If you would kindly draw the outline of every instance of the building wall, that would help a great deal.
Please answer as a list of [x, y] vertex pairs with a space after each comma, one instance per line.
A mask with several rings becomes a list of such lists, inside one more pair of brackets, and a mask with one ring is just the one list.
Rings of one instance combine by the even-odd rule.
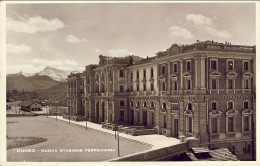
[[[157, 53], [156, 57], [152, 59], [143, 59], [132, 63], [133, 58], [131, 56], [124, 58], [113, 58], [100, 56], [99, 64], [87, 66], [83, 73], [73, 74], [69, 76], [68, 91], [68, 100], [69, 110], [75, 115], [88, 116], [89, 121], [100, 123], [116, 123], [126, 125], [141, 125], [150, 128], [156, 128], [158, 134], [174, 137], [184, 136], [188, 136], [198, 137], [202, 146], [220, 147], [224, 146], [240, 153], [244, 152], [242, 147], [248, 147], [252, 138], [252, 127], [248, 131], [244, 131], [244, 117], [248, 116], [251, 122], [252, 115], [255, 110], [253, 108], [255, 64], [255, 47], [243, 46], [232, 46], [208, 41], [185, 46], [172, 45], [167, 51]], [[249, 62], [248, 70], [244, 71], [244, 60]], [[232, 60], [233, 70], [228, 69], [228, 60]], [[217, 60], [215, 69], [211, 67], [211, 61]], [[233, 124], [234, 131], [230, 132], [228, 124]], [[249, 79], [248, 83], [249, 87], [245, 90], [245, 79]], [[229, 109], [227, 103], [233, 101], [233, 108]], [[244, 109], [243, 101], [248, 101], [248, 108]], [[229, 89], [229, 79], [233, 80], [232, 89]], [[212, 110], [212, 102], [216, 102], [216, 108]], [[213, 79], [216, 79], [216, 88], [213, 88]], [[153, 82], [154, 90], [151, 92], [151, 82]], [[154, 76], [151, 79], [151, 69], [152, 67]], [[177, 64], [177, 71], [174, 71], [174, 64]], [[120, 70], [123, 70], [123, 77], [120, 77]], [[137, 71], [139, 71], [139, 78], [137, 78]], [[144, 83], [146, 83], [146, 90], [144, 90]], [[229, 117], [233, 117], [233, 123], [231, 121]], [[144, 69], [146, 72], [146, 77], [144, 77]], [[136, 89], [139, 84], [139, 91]], [[124, 101], [124, 105], [119, 103]]]

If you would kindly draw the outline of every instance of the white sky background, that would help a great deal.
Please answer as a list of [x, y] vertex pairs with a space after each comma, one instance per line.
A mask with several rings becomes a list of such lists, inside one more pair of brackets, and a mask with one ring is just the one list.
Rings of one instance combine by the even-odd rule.
[[6, 35], [7, 39], [7, 74], [21, 72], [32, 73], [39, 72], [47, 66], [69, 70], [82, 70], [86, 65], [98, 63], [98, 56], [101, 54], [112, 56], [123, 56], [131, 54], [144, 57], [149, 56], [154, 56], [156, 52], [165, 50], [175, 43], [182, 44], [189, 44], [194, 43], [198, 40], [212, 40], [220, 42], [228, 41], [233, 44], [252, 45], [256, 44], [255, 3], [183, 3], [174, 3], [166, 4], [158, 3], [154, 4], [150, 3], [142, 4], [115, 4], [10, 4], [6, 5], [7, 27]]

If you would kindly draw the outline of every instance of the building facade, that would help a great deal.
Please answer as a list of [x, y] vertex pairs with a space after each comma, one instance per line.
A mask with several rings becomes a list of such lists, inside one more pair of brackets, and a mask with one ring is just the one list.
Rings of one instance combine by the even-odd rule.
[[40, 111], [42, 110], [42, 106], [44, 106], [40, 103], [31, 101], [24, 101], [20, 103], [17, 105], [21, 107], [19, 108], [24, 111]]
[[159, 52], [153, 57], [142, 58], [135, 56], [129, 56], [120, 58], [116, 57], [99, 56], [99, 64], [86, 66], [85, 71], [81, 73], [75, 73], [68, 76], [68, 109], [70, 116], [80, 116], [84, 117], [89, 121], [99, 123], [115, 123], [130, 126], [146, 126], [146, 128], [155, 128], [158, 134], [177, 138], [181, 136], [198, 138], [200, 145], [212, 148], [218, 148], [227, 147], [236, 154], [251, 153], [254, 147], [253, 142], [254, 132], [253, 124], [255, 113], [255, 66], [256, 46], [250, 46], [232, 45], [229, 43], [220, 43], [212, 41], [197, 41], [197, 43], [182, 46], [174, 44], [165, 51]]

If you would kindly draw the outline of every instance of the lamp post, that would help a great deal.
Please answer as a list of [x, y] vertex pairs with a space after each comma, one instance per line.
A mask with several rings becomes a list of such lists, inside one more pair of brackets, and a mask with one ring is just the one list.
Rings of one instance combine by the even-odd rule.
[[69, 109], [69, 126], [70, 124], [70, 107]]
[[120, 158], [120, 149], [119, 136], [119, 131], [117, 129], [117, 132], [118, 136], [117, 134], [118, 142], [118, 155]]
[[87, 129], [87, 114], [85, 115], [86, 117], [86, 131]]

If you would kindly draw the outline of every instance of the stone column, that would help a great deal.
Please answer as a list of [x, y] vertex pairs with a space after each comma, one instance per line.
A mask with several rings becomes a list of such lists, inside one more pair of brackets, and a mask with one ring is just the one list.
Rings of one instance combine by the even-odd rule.
[[199, 125], [200, 121], [199, 123], [199, 103], [193, 103], [193, 108], [194, 106], [193, 113], [193, 134], [196, 138], [199, 134], [199, 129], [200, 131]]
[[196, 57], [194, 57], [195, 69], [194, 74], [195, 72], [195, 82], [194, 89], [198, 89], [198, 58]]
[[180, 114], [179, 119], [179, 135], [184, 135], [184, 130], [185, 132], [184, 128], [185, 126], [184, 125], [185, 121], [184, 114], [185, 109], [184, 108], [184, 102], [179, 102], [179, 110]]
[[205, 58], [207, 57], [200, 57], [200, 69], [201, 67], [200, 73], [200, 77], [201, 89], [204, 90], [206, 89], [206, 83], [205, 80], [206, 82], [205, 73], [206, 73], [205, 68]]
[[171, 88], [171, 81], [170, 77], [171, 71], [170, 62], [167, 62], [167, 69], [166, 67], [167, 71], [167, 85], [166, 94], [168, 94], [169, 95], [171, 90], [170, 86]]
[[179, 94], [183, 94], [183, 60], [181, 60], [180, 63], [180, 85]]

